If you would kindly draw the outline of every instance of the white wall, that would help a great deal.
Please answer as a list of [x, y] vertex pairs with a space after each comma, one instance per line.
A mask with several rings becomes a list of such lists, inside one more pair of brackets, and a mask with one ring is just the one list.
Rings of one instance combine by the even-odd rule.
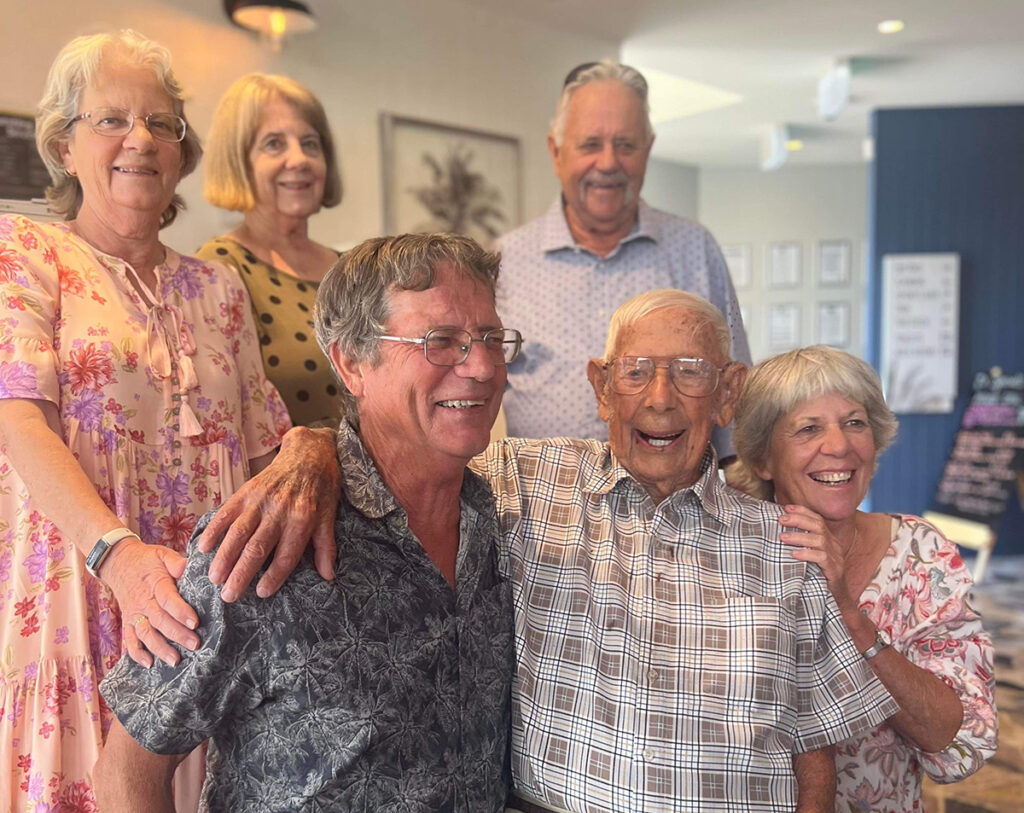
[[[310, 86], [324, 103], [340, 153], [345, 194], [342, 204], [313, 218], [312, 237], [335, 246], [348, 246], [383, 231], [379, 112], [384, 111], [519, 137], [523, 169], [523, 217], [528, 220], [546, 210], [557, 190], [544, 140], [565, 73], [579, 62], [617, 56], [617, 44], [585, 36], [568, 34], [455, 0], [311, 0], [320, 25], [315, 32], [288, 41], [280, 54], [228, 22], [218, 0], [2, 0], [3, 20], [0, 35], [0, 110], [31, 113], [40, 95], [48, 66], [61, 46], [75, 35], [131, 26], [170, 48], [177, 73], [191, 95], [185, 109], [194, 127], [205, 136], [218, 97], [237, 76], [253, 71], [289, 74]], [[190, 210], [162, 234], [165, 241], [182, 251], [192, 251], [208, 238], [226, 230], [233, 220], [201, 199], [201, 169], [179, 186]]]
[[[843, 302], [850, 304], [850, 342], [843, 348], [859, 356], [863, 356], [864, 286], [866, 281], [863, 268], [867, 226], [868, 165], [790, 166], [771, 172], [749, 169], [700, 169], [699, 218], [723, 245], [749, 246], [752, 284], [736, 290], [745, 315], [747, 332], [754, 362], [791, 348], [768, 343], [767, 316], [770, 304], [798, 303], [801, 309], [800, 332], [795, 347], [818, 342], [817, 304]], [[766, 279], [766, 253], [770, 243], [796, 241], [801, 245], [801, 282], [796, 288], [770, 288]], [[848, 284], [836, 287], [818, 286], [818, 247], [821, 240], [848, 240], [850, 245], [850, 274]]]
[[642, 194], [643, 199], [650, 205], [681, 217], [698, 220], [699, 202], [699, 170], [695, 167], [651, 158], [648, 163]]

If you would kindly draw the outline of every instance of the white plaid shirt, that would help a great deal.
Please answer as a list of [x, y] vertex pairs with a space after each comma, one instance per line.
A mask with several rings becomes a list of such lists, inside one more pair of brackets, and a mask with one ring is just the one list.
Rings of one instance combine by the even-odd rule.
[[791, 756], [851, 737], [896, 713], [899, 708], [871, 672], [847, 635], [820, 569], [795, 560], [778, 539], [777, 506], [750, 498], [720, 484], [714, 452], [708, 445], [699, 482], [656, 505], [603, 444], [593, 441], [512, 441], [496, 442], [477, 463], [493, 487], [513, 584], [517, 664], [513, 688], [513, 776], [517, 790], [541, 803], [570, 811], [793, 811], [797, 799]]

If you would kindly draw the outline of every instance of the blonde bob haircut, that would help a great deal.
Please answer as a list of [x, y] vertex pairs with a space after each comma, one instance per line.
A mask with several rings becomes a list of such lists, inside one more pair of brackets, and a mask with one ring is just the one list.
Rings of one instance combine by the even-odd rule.
[[218, 104], [208, 136], [205, 169], [204, 198], [213, 205], [228, 210], [246, 212], [255, 208], [255, 199], [249, 155], [262, 121], [264, 108], [272, 99], [279, 98], [290, 104], [317, 133], [320, 139], [326, 163], [326, 178], [321, 206], [331, 208], [342, 201], [342, 186], [333, 141], [324, 108], [315, 95], [304, 85], [286, 76], [252, 73], [239, 78], [227, 90]]
[[868, 363], [846, 352], [823, 345], [815, 345], [781, 354], [756, 364], [749, 374], [737, 405], [734, 420], [733, 442], [744, 469], [743, 476], [752, 482], [742, 487], [756, 496], [772, 498], [771, 483], [753, 473], [765, 465], [769, 457], [773, 433], [778, 422], [805, 400], [833, 393], [861, 405], [866, 413], [876, 453], [881, 454], [894, 440], [898, 426], [897, 420], [885, 401], [878, 375]]
[[[83, 194], [78, 177], [67, 174], [59, 147], [71, 138], [71, 121], [80, 112], [78, 108], [85, 89], [95, 82], [107, 56], [120, 56], [139, 66], [152, 70], [162, 88], [171, 99], [174, 113], [186, 121], [186, 133], [181, 145], [181, 167], [179, 180], [192, 172], [202, 156], [202, 148], [199, 138], [188, 123], [184, 112], [182, 87], [173, 73], [168, 49], [132, 30], [125, 30], [79, 37], [72, 40], [59, 52], [48, 73], [36, 117], [36, 139], [37, 149], [48, 170], [52, 183], [45, 193], [51, 210], [69, 220], [76, 218], [82, 204]], [[185, 206], [183, 199], [176, 194], [160, 219], [160, 228], [170, 224]]]
[[611, 319], [606, 344], [604, 359], [606, 363], [613, 360], [618, 347], [620, 334], [654, 311], [666, 308], [689, 309], [701, 318], [694, 330], [709, 329], [714, 338], [715, 348], [726, 362], [730, 360], [731, 340], [727, 322], [719, 309], [707, 300], [695, 294], [677, 289], [656, 289], [641, 294], [629, 300], [617, 309]]

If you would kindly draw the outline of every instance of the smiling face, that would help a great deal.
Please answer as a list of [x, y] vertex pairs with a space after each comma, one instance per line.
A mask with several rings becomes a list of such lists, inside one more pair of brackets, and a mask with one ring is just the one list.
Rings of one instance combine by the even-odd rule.
[[255, 202], [255, 208], [271, 215], [307, 218], [319, 210], [323, 199], [327, 168], [321, 140], [315, 128], [305, 120], [294, 106], [279, 96], [273, 96], [264, 107], [262, 119], [249, 152]]
[[119, 234], [137, 230], [140, 224], [157, 226], [161, 215], [171, 203], [181, 172], [182, 154], [180, 143], [161, 141], [154, 138], [141, 119], [150, 113], [159, 112], [175, 113], [173, 100], [163, 89], [152, 70], [126, 61], [124, 57], [114, 54], [106, 57], [94, 83], [84, 89], [78, 108], [78, 114], [106, 107], [124, 108], [137, 117], [132, 130], [123, 136], [112, 137], [93, 132], [87, 119], [72, 125], [68, 140], [59, 146], [66, 170], [78, 177], [83, 193], [83, 202], [77, 219], [99, 223]]
[[645, 141], [645, 123], [642, 103], [634, 91], [622, 83], [614, 80], [597, 80], [586, 84], [575, 91], [570, 99], [561, 147], [549, 135], [548, 144], [566, 204], [570, 227], [578, 225], [587, 230], [608, 233], [628, 232], [636, 221], [639, 198], [651, 145]]
[[[598, 399], [600, 415], [609, 425], [609, 441], [616, 458], [646, 489], [656, 503], [675, 492], [693, 484], [700, 476], [700, 464], [714, 425], [726, 426], [730, 419], [746, 371], [742, 364], [732, 364], [722, 374], [718, 389], [707, 397], [694, 397], [681, 394], [672, 382], [667, 368], [659, 366], [651, 383], [638, 395], [620, 395], [607, 388], [606, 374], [599, 359], [590, 361], [588, 373]], [[619, 334], [615, 355], [657, 358], [704, 358], [721, 368], [728, 363], [717, 346], [712, 330], [700, 316], [685, 308], [667, 307], [653, 311]]]
[[[454, 367], [437, 367], [426, 360], [422, 345], [382, 341], [380, 345], [378, 363], [347, 361], [335, 345], [330, 354], [347, 387], [357, 399], [361, 438], [388, 481], [387, 460], [396, 460], [430, 471], [460, 471], [471, 458], [485, 449], [499, 408], [506, 379], [506, 366], [493, 364], [480, 343], [474, 342], [467, 362]], [[466, 329], [475, 336], [502, 325], [496, 313], [493, 294], [481, 284], [442, 265], [436, 274], [434, 286], [424, 291], [394, 291], [389, 296], [390, 314], [385, 325], [385, 335], [421, 338], [432, 328], [451, 327]]]
[[757, 471], [758, 475], [774, 482], [775, 501], [781, 504], [798, 504], [812, 509], [832, 523], [852, 517], [866, 494], [875, 469], [876, 453], [873, 435], [863, 405], [834, 392], [804, 401], [779, 420], [773, 430], [768, 460]]

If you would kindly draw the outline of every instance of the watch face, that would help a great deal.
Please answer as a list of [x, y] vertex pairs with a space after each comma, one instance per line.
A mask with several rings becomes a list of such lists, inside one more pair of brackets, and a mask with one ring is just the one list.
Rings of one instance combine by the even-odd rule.
[[876, 635], [876, 640], [884, 646], [891, 646], [891, 637], [887, 631], [883, 629], [879, 628]]

